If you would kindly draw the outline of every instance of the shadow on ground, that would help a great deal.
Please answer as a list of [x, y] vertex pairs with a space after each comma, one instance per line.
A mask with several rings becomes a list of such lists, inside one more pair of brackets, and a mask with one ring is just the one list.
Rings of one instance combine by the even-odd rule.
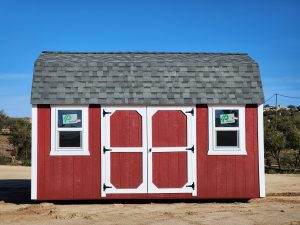
[[221, 203], [246, 202], [249, 200], [247, 199], [207, 199], [203, 200], [195, 199], [194, 200], [188, 199], [146, 199], [108, 200], [73, 200], [65, 201], [61, 200], [57, 201], [31, 201], [31, 183], [29, 179], [7, 179], [5, 180], [0, 180], [0, 201], [3, 201], [7, 203], [20, 204], [32, 204], [44, 202], [51, 202], [57, 204], [63, 205], [74, 204], [113, 204], [117, 203], [124, 204], [136, 204], [159, 203], [177, 203], [181, 202], [204, 203], [208, 203], [217, 202]]
[[28, 203], [32, 203], [31, 199], [30, 198], [30, 192], [31, 184], [30, 179], [8, 179], [6, 180], [0, 180], [0, 201], [3, 201], [9, 203], [21, 204]]

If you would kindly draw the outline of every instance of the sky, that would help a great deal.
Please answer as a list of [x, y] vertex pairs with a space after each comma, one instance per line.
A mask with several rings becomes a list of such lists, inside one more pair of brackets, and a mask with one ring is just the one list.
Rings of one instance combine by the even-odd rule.
[[[293, 0], [250, 0], [229, 1], [219, 0], [202, 1], [184, 0], [153, 0], [149, 1], [119, 0], [102, 1], [84, 0], [80, 1], [74, 0], [36, 0], [0, 0], [0, 109], [10, 116], [17, 117], [31, 117], [30, 97], [32, 77], [34, 62], [42, 51], [171, 51], [194, 52], [240, 52], [247, 53], [259, 64], [266, 100], [275, 93], [295, 97], [300, 97], [300, 0]], [[278, 96], [279, 105], [300, 105], [300, 98], [289, 98]], [[274, 97], [267, 103], [274, 104]]]

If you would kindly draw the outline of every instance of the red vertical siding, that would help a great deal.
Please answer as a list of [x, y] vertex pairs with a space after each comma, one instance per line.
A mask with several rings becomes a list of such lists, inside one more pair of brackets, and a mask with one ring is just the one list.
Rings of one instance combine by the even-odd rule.
[[[45, 194], [45, 186], [46, 186], [44, 178], [46, 176], [45, 171], [45, 164], [49, 165], [49, 164], [46, 160], [45, 149], [50, 149], [50, 142], [48, 139], [48, 143], [45, 137], [49, 135], [50, 137], [50, 118], [51, 120], [50, 111], [50, 107], [49, 105], [45, 105], [43, 106], [38, 106], [37, 111], [37, 200], [42, 199], [46, 197]], [[50, 184], [52, 183], [48, 184], [46, 185], [52, 185]]]
[[143, 169], [142, 164], [143, 160], [143, 156], [141, 152], [114, 152], [116, 153], [111, 153], [111, 183], [117, 188], [138, 188], [143, 181], [142, 177]]
[[[110, 118], [110, 141], [111, 147], [142, 147], [142, 117], [137, 111], [133, 110], [118, 110], [112, 114]], [[141, 152], [111, 152], [110, 155], [111, 183], [117, 188], [136, 188], [143, 182], [142, 178], [143, 168], [143, 156]]]
[[[155, 113], [152, 118], [152, 143], [153, 147], [179, 147], [187, 145], [187, 118], [185, 114], [178, 110], [163, 110]], [[152, 153], [152, 175], [153, 183], [159, 188], [179, 188], [186, 184], [187, 180], [187, 152], [175, 152], [156, 152]]]
[[198, 193], [198, 198], [250, 198], [259, 197], [258, 168], [258, 158], [257, 135], [257, 106], [246, 106], [245, 114], [246, 122], [246, 145], [247, 155], [243, 156], [217, 156], [207, 155], [208, 149], [208, 109], [206, 105], [198, 105], [197, 108], [197, 167]]
[[153, 183], [159, 188], [179, 188], [183, 187], [183, 185], [187, 183], [187, 152], [155, 152], [152, 157], [153, 165], [152, 164], [153, 170]]
[[170, 110], [166, 111], [162, 110], [155, 113], [152, 118], [152, 143], [153, 147], [181, 147], [187, 145], [187, 136], [186, 138], [187, 130], [187, 119], [185, 114], [178, 110]]
[[[89, 199], [100, 199], [100, 193], [100, 106], [89, 107], [89, 146], [90, 156], [49, 156], [51, 136], [50, 130], [51, 112], [49, 105], [38, 105], [38, 163], [37, 200]], [[257, 120], [257, 110], [256, 106], [247, 106], [245, 111], [246, 125], [246, 144], [247, 156], [208, 156], [208, 110], [206, 105], [198, 105], [197, 108], [197, 169], [198, 195], [196, 198], [249, 198], [259, 197], [258, 166]], [[125, 199], [142, 198], [146, 199], [157, 198], [195, 198], [189, 194], [109, 194], [106, 198], [117, 199]]]
[[111, 147], [142, 147], [142, 118], [137, 111], [129, 110], [123, 110], [121, 111], [117, 111], [112, 114], [110, 118], [110, 127], [111, 125], [110, 134], [110, 143]]
[[100, 195], [100, 106], [91, 106], [89, 109], [89, 146], [90, 156], [50, 156], [51, 128], [51, 110], [49, 105], [39, 105], [38, 108], [38, 176], [37, 197], [38, 201], [44, 199], [50, 200], [87, 199], [98, 199]]

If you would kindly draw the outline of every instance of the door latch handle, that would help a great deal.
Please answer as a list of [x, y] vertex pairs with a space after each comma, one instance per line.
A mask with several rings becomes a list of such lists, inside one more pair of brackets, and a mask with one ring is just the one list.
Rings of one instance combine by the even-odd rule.
[[150, 147], [148, 151], [150, 152], [148, 153], [152, 152], [152, 150]]

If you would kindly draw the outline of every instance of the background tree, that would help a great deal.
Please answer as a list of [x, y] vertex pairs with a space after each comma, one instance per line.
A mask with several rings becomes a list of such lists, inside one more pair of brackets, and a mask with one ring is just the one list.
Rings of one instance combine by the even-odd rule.
[[28, 160], [31, 158], [31, 124], [30, 122], [23, 119], [13, 119], [10, 123], [10, 132], [9, 142], [13, 145], [17, 155], [19, 159], [23, 159]]
[[7, 127], [8, 125], [8, 117], [4, 112], [2, 109], [0, 112], [0, 130], [2, 130], [2, 129]]
[[276, 161], [278, 166], [279, 170], [281, 170], [281, 161], [282, 151], [285, 149], [286, 141], [285, 135], [281, 132], [275, 129], [269, 129], [271, 130], [267, 130], [266, 135], [265, 141], [265, 145], [266, 151], [272, 155]]
[[277, 110], [277, 121], [275, 118], [275, 111], [265, 111], [264, 114], [265, 122], [264, 126], [265, 132], [265, 147], [266, 169], [267, 173], [270, 167], [271, 169], [275, 162], [277, 163], [280, 172], [284, 167], [284, 171], [288, 172], [291, 171], [295, 171], [299, 169], [300, 157], [299, 153], [300, 151], [300, 112], [297, 111], [297, 107], [290, 105], [288, 110], [284, 109]]
[[300, 132], [295, 125], [293, 125], [287, 130], [286, 135], [287, 145], [286, 147], [291, 150], [291, 159], [286, 163], [288, 163], [296, 169], [300, 166], [299, 164], [300, 156]]

